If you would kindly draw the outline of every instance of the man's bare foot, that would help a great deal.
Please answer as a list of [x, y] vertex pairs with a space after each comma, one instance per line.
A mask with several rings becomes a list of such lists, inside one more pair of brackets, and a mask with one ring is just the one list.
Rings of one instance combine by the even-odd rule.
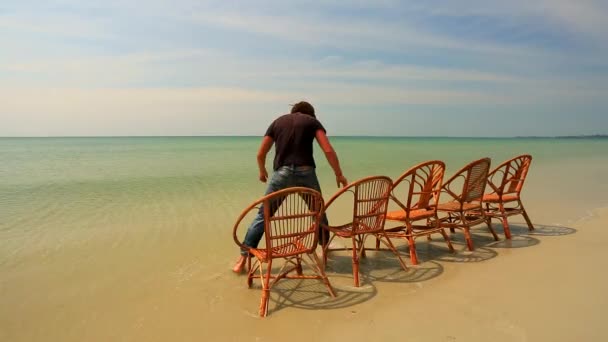
[[234, 266], [233, 267], [233, 272], [238, 273], [242, 273], [243, 269], [244, 269], [245, 263], [247, 259], [246, 256], [241, 255]]

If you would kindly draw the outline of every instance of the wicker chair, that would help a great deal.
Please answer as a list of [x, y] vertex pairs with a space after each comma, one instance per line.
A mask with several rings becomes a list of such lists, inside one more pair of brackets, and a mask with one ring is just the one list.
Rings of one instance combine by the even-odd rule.
[[[250, 288], [254, 278], [259, 278], [262, 285], [262, 294], [259, 313], [263, 318], [267, 314], [270, 289], [277, 281], [283, 278], [313, 279], [321, 279], [326, 286], [330, 295], [335, 298], [335, 294], [319, 260], [315, 252], [319, 231], [319, 224], [324, 207], [322, 195], [318, 192], [312, 189], [301, 187], [292, 187], [269, 194], [256, 201], [244, 210], [237, 220], [233, 230], [234, 241], [242, 248], [249, 250], [249, 256], [247, 262], [247, 283]], [[241, 221], [255, 208], [264, 212], [265, 247], [259, 248], [251, 248], [242, 244], [237, 236], [237, 231]], [[276, 274], [271, 273], [274, 259], [285, 259], [284, 264]], [[315, 275], [303, 275], [302, 263], [306, 264], [314, 271]], [[255, 261], [252, 266], [251, 256], [255, 257]], [[255, 275], [258, 270], [260, 275]], [[296, 274], [291, 273], [296, 270]]]
[[[338, 226], [321, 226], [329, 231], [330, 235], [328, 243], [323, 247], [323, 254], [324, 264], [327, 264], [327, 256], [330, 251], [351, 249], [352, 253], [352, 265], [354, 281], [354, 286], [359, 287], [359, 259], [365, 256], [365, 239], [370, 235], [374, 236], [385, 244], [397, 256], [402, 267], [407, 271], [407, 267], [401, 258], [398, 252], [384, 231], [385, 218], [392, 186], [392, 180], [384, 176], [370, 176], [352, 183], [338, 191], [327, 203], [326, 210], [339, 198], [346, 194], [353, 194], [353, 210], [352, 221], [346, 224]], [[336, 236], [342, 238], [351, 239], [352, 244], [350, 248], [330, 248], [330, 243]]]
[[[388, 212], [386, 217], [387, 221], [399, 222], [400, 226], [385, 229], [388, 236], [402, 238], [408, 241], [411, 261], [415, 266], [418, 262], [415, 244], [415, 239], [421, 236], [429, 236], [434, 233], [441, 233], [447, 244], [449, 249], [452, 253], [454, 249], [446, 232], [439, 224], [436, 207], [438, 202], [445, 170], [445, 164], [437, 159], [419, 164], [409, 169], [394, 182], [391, 199], [402, 209]], [[408, 188], [403, 202], [394, 192], [404, 187]], [[379, 240], [377, 240], [375, 248], [379, 248]], [[422, 220], [421, 224], [414, 224]]]
[[532, 159], [531, 155], [521, 155], [504, 162], [488, 174], [488, 183], [490, 192], [483, 196], [483, 202], [486, 204], [485, 213], [489, 218], [501, 219], [506, 239], [511, 239], [511, 234], [507, 218], [509, 216], [521, 214], [524, 218], [528, 226], [529, 230], [535, 230], [521, 201], [520, 194], [524, 184]]
[[485, 158], [472, 162], [461, 169], [457, 173], [444, 183], [441, 192], [446, 194], [451, 200], [441, 203], [437, 207], [437, 212], [447, 214], [447, 217], [440, 218], [440, 227], [449, 228], [453, 233], [455, 228], [463, 229], [467, 246], [470, 251], [474, 251], [474, 247], [470, 232], [470, 228], [482, 223], [486, 223], [495, 240], [498, 241], [498, 237], [493, 229], [489, 218], [486, 216], [482, 206], [482, 200], [487, 182], [488, 173], [491, 161], [490, 158]]

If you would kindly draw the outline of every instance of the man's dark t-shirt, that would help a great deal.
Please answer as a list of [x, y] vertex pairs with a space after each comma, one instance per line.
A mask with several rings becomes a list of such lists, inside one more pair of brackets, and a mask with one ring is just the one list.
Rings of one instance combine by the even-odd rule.
[[265, 135], [271, 137], [275, 144], [275, 156], [273, 165], [273, 169], [276, 170], [282, 166], [309, 166], [316, 167], [313, 156], [313, 141], [316, 135], [317, 130], [325, 130], [321, 123], [315, 118], [306, 114], [294, 113], [283, 115], [278, 118], [269, 126]]

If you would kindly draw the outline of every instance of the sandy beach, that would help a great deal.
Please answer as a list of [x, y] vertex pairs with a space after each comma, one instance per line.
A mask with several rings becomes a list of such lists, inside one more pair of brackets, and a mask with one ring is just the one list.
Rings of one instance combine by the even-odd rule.
[[[230, 260], [226, 260], [224, 273], [208, 274], [194, 264], [173, 275], [178, 281], [165, 280], [150, 285], [128, 305], [119, 302], [123, 293], [104, 294], [105, 304], [92, 297], [88, 300], [96, 312], [86, 311], [87, 303], [70, 303], [31, 315], [27, 321], [36, 320], [36, 329], [22, 330], [20, 326], [8, 324], [15, 318], [4, 317], [1, 338], [6, 341], [170, 341], [198, 341], [202, 339], [221, 341], [274, 341], [341, 340], [362, 341], [406, 338], [410, 341], [569, 341], [577, 340], [602, 341], [608, 337], [602, 323], [608, 301], [605, 291], [608, 286], [608, 277], [601, 271], [607, 264], [602, 247], [608, 238], [608, 208], [593, 210], [588, 216], [567, 224], [553, 223], [549, 210], [542, 212], [534, 211], [536, 230], [530, 233], [522, 220], [513, 219], [513, 240], [496, 242], [481, 228], [475, 232], [476, 252], [467, 252], [461, 234], [453, 235], [457, 254], [448, 253], [441, 240], [436, 238], [429, 244], [422, 240], [418, 250], [423, 263], [404, 273], [390, 253], [372, 251], [362, 265], [363, 285], [359, 288], [352, 287], [349, 256], [337, 254], [329, 259], [328, 273], [338, 295], [334, 300], [328, 297], [323, 286], [317, 281], [283, 280], [272, 290], [269, 317], [262, 319], [257, 316], [260, 291], [257, 282], [252, 289], [247, 289], [244, 276], [233, 275], [229, 270]], [[83, 309], [88, 319], [78, 320], [76, 315]], [[72, 317], [72, 324], [64, 325], [66, 316]], [[52, 310], [60, 314], [51, 320]]]
[[[331, 277], [339, 291], [334, 310], [330, 301], [319, 304], [314, 303], [323, 292], [322, 286], [294, 288], [286, 284], [281, 293], [283, 298], [275, 295], [271, 306], [272, 316], [267, 319], [244, 317], [236, 323], [243, 328], [226, 335], [239, 340], [280, 340], [283, 335], [292, 340], [322, 339], [359, 341], [404, 338], [410, 341], [540, 341], [605, 340], [608, 336], [602, 324], [608, 299], [604, 292], [608, 286], [608, 277], [600, 271], [607, 265], [602, 246], [608, 237], [605, 227], [608, 222], [608, 208], [593, 211], [591, 215], [569, 225], [536, 224], [536, 230], [530, 233], [522, 222], [513, 224], [514, 237], [512, 241], [494, 242], [489, 235], [477, 234], [476, 242], [480, 247], [473, 253], [465, 251], [463, 241], [457, 237], [459, 252], [455, 255], [447, 254], [438, 243], [424, 257], [428, 260], [406, 273], [400, 272], [396, 261], [368, 262], [367, 285], [358, 290], [350, 287], [348, 267]], [[234, 304], [251, 313], [258, 303], [253, 297], [245, 301]], [[301, 324], [303, 330], [295, 335], [292, 329]], [[373, 269], [374, 264], [383, 266], [380, 271]], [[542, 219], [551, 220], [550, 216], [536, 215]], [[339, 261], [347, 267], [348, 259]], [[308, 293], [313, 287], [315, 295]], [[317, 305], [322, 310], [313, 310]]]

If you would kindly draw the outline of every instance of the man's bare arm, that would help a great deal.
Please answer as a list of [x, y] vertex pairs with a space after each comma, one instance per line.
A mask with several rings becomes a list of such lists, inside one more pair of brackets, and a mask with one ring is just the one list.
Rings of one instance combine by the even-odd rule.
[[347, 179], [344, 176], [341, 169], [338, 157], [325, 133], [322, 129], [316, 130], [316, 139], [324, 153], [327, 159], [335, 174], [338, 187], [342, 186], [346, 186], [348, 183]]
[[264, 183], [267, 181], [268, 175], [265, 164], [266, 157], [274, 142], [272, 138], [268, 136], [264, 136], [263, 138], [257, 154], [257, 160], [259, 171], [259, 180]]

